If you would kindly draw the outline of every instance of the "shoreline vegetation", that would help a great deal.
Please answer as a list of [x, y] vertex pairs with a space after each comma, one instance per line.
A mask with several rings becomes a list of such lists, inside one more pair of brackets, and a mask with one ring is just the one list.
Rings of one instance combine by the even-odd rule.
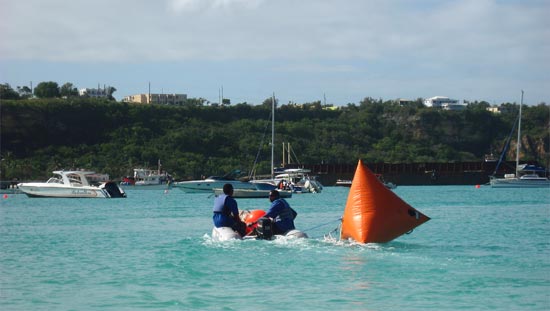
[[[45, 180], [53, 170], [85, 168], [110, 175], [113, 180], [130, 174], [137, 167], [157, 168], [157, 162], [161, 160], [163, 170], [167, 171], [177, 180], [194, 179], [210, 175], [222, 175], [236, 169], [249, 172], [254, 168], [256, 174], [270, 174], [270, 125], [271, 99], [267, 98], [262, 104], [256, 105], [245, 103], [206, 106], [196, 99], [189, 99], [185, 104], [176, 106], [138, 104], [88, 98], [71, 97], [64, 99], [43, 99], [1, 100], [1, 180]], [[301, 104], [277, 104], [275, 128], [275, 166], [282, 164], [282, 143], [291, 143], [295, 164], [354, 164], [361, 158], [365, 163], [402, 163], [483, 161], [485, 155], [492, 154], [498, 158], [503, 148], [519, 110], [517, 103], [501, 103], [501, 113], [494, 113], [487, 110], [490, 105], [485, 102], [472, 102], [462, 111], [448, 111], [425, 107], [420, 99], [403, 104], [394, 101], [366, 98], [359, 103], [344, 106], [322, 105], [320, 101]], [[522, 158], [549, 167], [550, 157], [550, 108], [544, 103], [534, 106], [524, 106], [522, 126]]]

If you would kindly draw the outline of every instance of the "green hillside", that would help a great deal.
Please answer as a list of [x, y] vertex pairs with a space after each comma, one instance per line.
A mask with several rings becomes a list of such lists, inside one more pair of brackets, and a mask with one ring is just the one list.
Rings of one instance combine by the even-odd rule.
[[[268, 173], [270, 165], [271, 103], [268, 98], [262, 105], [241, 104], [222, 106], [203, 106], [192, 100], [181, 106], [146, 105], [77, 98], [71, 99], [1, 100], [1, 179], [44, 179], [55, 169], [86, 168], [109, 174], [115, 179], [131, 173], [134, 167], [156, 168], [159, 158], [164, 168], [177, 179], [197, 178], [203, 175], [218, 175], [235, 169], [250, 170], [258, 155], [258, 173]], [[282, 143], [290, 143], [300, 163], [314, 164], [321, 163], [343, 164], [355, 163], [360, 158], [367, 162], [403, 163], [426, 162], [481, 161], [487, 153], [499, 154], [517, 116], [518, 104], [503, 103], [505, 111], [499, 114], [487, 112], [488, 103], [472, 103], [464, 111], [444, 111], [423, 107], [420, 100], [403, 106], [394, 102], [366, 98], [359, 105], [351, 104], [341, 108], [325, 107], [318, 102], [299, 105], [278, 105], [276, 110], [275, 137], [276, 164], [281, 163]], [[549, 108], [545, 103], [537, 106], [524, 106], [522, 131], [525, 135], [523, 158], [549, 166]]]

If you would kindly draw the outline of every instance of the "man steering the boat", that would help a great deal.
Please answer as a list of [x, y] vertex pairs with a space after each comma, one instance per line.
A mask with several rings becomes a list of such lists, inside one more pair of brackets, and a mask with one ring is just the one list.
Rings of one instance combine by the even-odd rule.
[[294, 220], [297, 214], [290, 206], [287, 201], [282, 198], [277, 190], [272, 190], [269, 194], [269, 198], [271, 205], [264, 217], [267, 217], [273, 219], [273, 234], [284, 235], [289, 231], [295, 229]]
[[223, 195], [220, 195], [215, 198], [213, 210], [213, 220], [214, 226], [218, 228], [223, 227], [229, 227], [238, 232], [241, 236], [245, 235], [246, 226], [239, 217], [239, 213], [238, 206], [236, 200], [232, 197], [233, 193], [233, 187], [230, 183], [223, 185]]

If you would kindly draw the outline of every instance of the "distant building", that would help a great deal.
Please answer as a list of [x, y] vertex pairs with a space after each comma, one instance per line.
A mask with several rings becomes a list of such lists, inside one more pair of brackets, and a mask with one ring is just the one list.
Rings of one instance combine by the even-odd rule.
[[505, 106], [501, 105], [499, 106], [492, 106], [485, 109], [488, 111], [496, 114], [505, 113], [511, 113], [512, 111], [512, 110], [509, 106]]
[[98, 88], [99, 89], [89, 88], [83, 88], [78, 91], [80, 96], [82, 96], [94, 98], [109, 98], [108, 89], [102, 88], [104, 89]]
[[488, 111], [496, 114], [500, 114], [501, 112], [501, 111], [500, 107], [489, 107], [485, 109]]
[[179, 105], [184, 104], [187, 99], [187, 94], [138, 94], [136, 95], [132, 95], [124, 97], [123, 101], [128, 102], [147, 104], [154, 104], [175, 105]]
[[339, 110], [340, 108], [339, 106], [335, 106], [331, 104], [327, 105], [322, 108], [323, 110], [334, 111]]
[[406, 99], [405, 99], [399, 98], [401, 99], [397, 99], [396, 102], [399, 106], [403, 106], [410, 105], [414, 103], [414, 100]]
[[458, 100], [448, 98], [448, 97], [439, 96], [435, 96], [424, 100], [424, 104], [426, 107], [430, 107], [435, 108], [446, 110], [462, 110], [466, 108], [466, 104], [460, 104]]

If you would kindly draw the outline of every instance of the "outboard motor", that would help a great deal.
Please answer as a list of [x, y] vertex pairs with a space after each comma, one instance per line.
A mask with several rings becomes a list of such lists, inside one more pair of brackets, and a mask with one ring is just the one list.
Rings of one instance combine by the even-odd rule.
[[124, 198], [126, 197], [126, 193], [114, 182], [110, 181], [104, 184], [103, 187], [109, 194], [111, 198]]
[[273, 227], [272, 229], [273, 224], [270, 218], [263, 217], [258, 220], [256, 229], [257, 235], [257, 239], [271, 240], [273, 236]]

